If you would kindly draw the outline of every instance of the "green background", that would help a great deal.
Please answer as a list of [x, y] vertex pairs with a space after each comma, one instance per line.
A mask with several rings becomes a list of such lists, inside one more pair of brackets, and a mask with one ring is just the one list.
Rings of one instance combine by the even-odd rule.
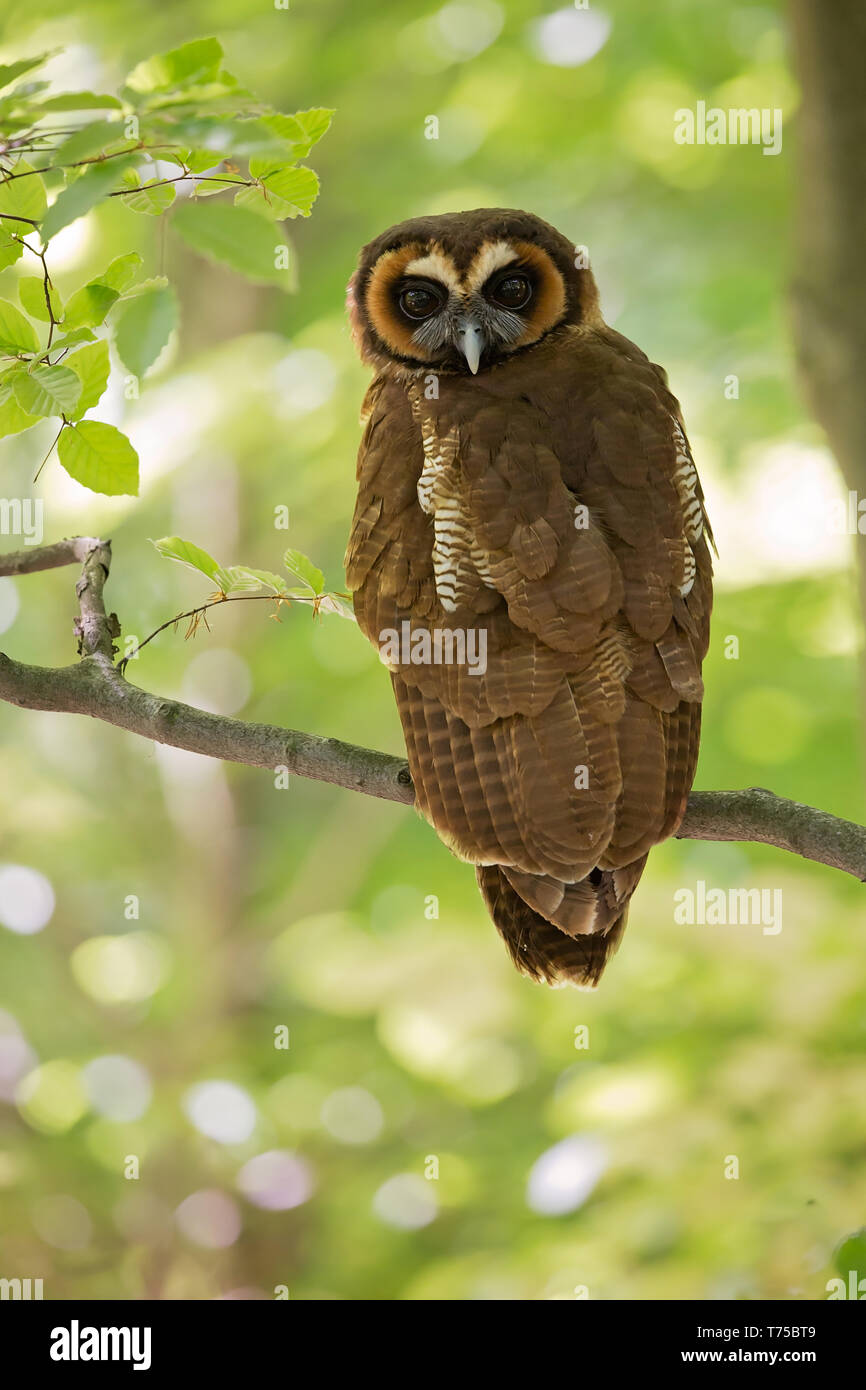
[[[94, 721], [0, 708], [0, 860], [44, 875], [57, 899], [49, 923], [35, 935], [0, 932], [0, 1277], [42, 1277], [48, 1299], [257, 1297], [419, 1299], [677, 1298], [822, 1298], [835, 1246], [866, 1221], [866, 1003], [862, 887], [841, 875], [764, 847], [671, 841], [652, 855], [622, 948], [595, 994], [538, 988], [514, 974], [477, 895], [473, 876], [409, 810], [316, 784], [173, 753]], [[367, 375], [354, 358], [341, 303], [358, 248], [389, 224], [420, 213], [491, 204], [531, 209], [589, 248], [609, 320], [665, 366], [684, 409], [721, 552], [698, 787], [762, 786], [862, 821], [852, 539], [830, 535], [822, 509], [843, 487], [798, 394], [785, 318], [798, 97], [779, 5], [613, 2], [559, 31], [543, 23], [556, 4], [291, 2], [82, 3], [60, 20], [53, 5], [4, 3], [3, 62], [55, 45], [58, 84], [109, 91], [138, 60], [196, 36], [218, 35], [230, 70], [282, 110], [333, 105], [335, 123], [309, 161], [324, 183], [311, 219], [288, 225], [297, 250], [298, 293], [254, 287], [194, 256], [172, 232], [115, 205], [70, 229], [57, 277], [61, 291], [131, 248], [179, 287], [183, 327], [134, 402], [112, 399], [143, 460], [140, 500], [97, 498], [49, 464], [36, 490], [45, 500], [45, 540], [76, 532], [113, 538], [109, 604], [138, 638], [208, 593], [205, 582], [159, 558], [147, 539], [178, 532], [228, 562], [276, 569], [287, 543], [312, 555], [337, 590], [353, 501], [358, 409]], [[135, 684], [223, 711], [400, 752], [401, 740], [386, 673], [353, 625], [297, 606], [272, 623], [267, 605], [235, 605], [213, 615], [210, 634], [163, 633], [128, 670]], [[73, 572], [0, 581], [3, 651], [50, 665], [72, 661]], [[783, 152], [675, 145], [672, 113], [697, 101], [784, 110]], [[708, 886], [782, 889], [784, 929], [676, 924], [673, 894], [703, 879]], [[3, 495], [24, 496], [51, 436], [49, 427], [0, 443]], [[193, 1087], [229, 1081], [233, 1142], [210, 1138], [188, 1115]], [[277, 1151], [294, 1207], [270, 1211], [249, 1197], [249, 1160]], [[131, 1120], [91, 1063], [120, 1055], [153, 1090]], [[562, 1173], [572, 1210], [540, 1212]], [[566, 67], [563, 34], [600, 50]], [[559, 1168], [533, 1166], [560, 1141]], [[273, 527], [278, 506], [290, 507], [289, 534]], [[439, 140], [424, 138], [428, 115], [440, 118]]]

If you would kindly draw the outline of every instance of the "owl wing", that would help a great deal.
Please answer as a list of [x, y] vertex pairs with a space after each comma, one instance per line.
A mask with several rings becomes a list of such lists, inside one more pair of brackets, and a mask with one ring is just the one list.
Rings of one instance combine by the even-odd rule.
[[[483, 673], [460, 664], [392, 663], [392, 676], [420, 807], [455, 853], [479, 865], [482, 890], [517, 962], [532, 974], [588, 977], [595, 968], [587, 933], [606, 935], [608, 952], [649, 847], [673, 831], [684, 810], [696, 759], [709, 605], [710, 566], [696, 476], [673, 399], [642, 353], [632, 360], [611, 342], [559, 401], [539, 401], [510, 389], [507, 403], [456, 379], [431, 403], [387, 382], [374, 395], [359, 464], [359, 496], [347, 560], [359, 623], [377, 646], [385, 629], [442, 626], [485, 633], [486, 663]], [[535, 921], [539, 961], [527, 958], [527, 912]]]
[[364, 429], [357, 465], [358, 492], [345, 561], [348, 587], [353, 592], [356, 617], [367, 638], [378, 647], [377, 633], [399, 621], [398, 615], [414, 613], [418, 618], [431, 617], [438, 609], [431, 552], [430, 526], [418, 503], [417, 484], [424, 461], [415, 423], [404, 391], [393, 382], [377, 378], [367, 392], [360, 416]]

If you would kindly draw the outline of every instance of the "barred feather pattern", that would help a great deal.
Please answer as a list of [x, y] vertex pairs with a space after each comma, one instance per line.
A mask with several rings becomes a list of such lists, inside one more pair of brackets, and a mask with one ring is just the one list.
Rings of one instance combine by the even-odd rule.
[[358, 469], [358, 496], [345, 564], [359, 625], [377, 648], [387, 630], [475, 630], [486, 642], [486, 668], [476, 673], [466, 664], [389, 662], [419, 809], [456, 856], [475, 865], [483, 899], [517, 967], [536, 981], [594, 986], [622, 936], [629, 904], [651, 848], [675, 831], [684, 812], [696, 765], [712, 592], [709, 525], [680, 413], [662, 371], [613, 330], [568, 324], [531, 349], [476, 377], [442, 374], [430, 399], [425, 378], [385, 368], [368, 391]]

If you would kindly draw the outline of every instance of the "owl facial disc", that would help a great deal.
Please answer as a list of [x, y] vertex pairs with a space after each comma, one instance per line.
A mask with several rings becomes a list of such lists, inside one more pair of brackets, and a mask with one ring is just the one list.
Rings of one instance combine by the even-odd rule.
[[353, 331], [364, 358], [398, 373], [429, 372], [482, 376], [567, 324], [603, 326], [591, 272], [575, 260], [575, 249], [566, 238], [538, 218], [514, 210], [488, 209], [469, 213], [417, 218], [388, 230], [364, 249], [350, 286], [349, 302]]

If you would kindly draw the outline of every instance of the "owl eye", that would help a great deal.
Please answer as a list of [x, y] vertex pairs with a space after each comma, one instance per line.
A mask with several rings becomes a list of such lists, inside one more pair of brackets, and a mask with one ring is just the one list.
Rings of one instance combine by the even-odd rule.
[[496, 281], [488, 293], [491, 300], [502, 307], [512, 310], [520, 309], [528, 303], [532, 293], [532, 286], [527, 276], [516, 274], [510, 274]]
[[422, 320], [430, 317], [440, 309], [445, 301], [445, 294], [434, 286], [426, 283], [408, 285], [400, 291], [398, 302], [401, 309], [406, 316], [414, 320]]

